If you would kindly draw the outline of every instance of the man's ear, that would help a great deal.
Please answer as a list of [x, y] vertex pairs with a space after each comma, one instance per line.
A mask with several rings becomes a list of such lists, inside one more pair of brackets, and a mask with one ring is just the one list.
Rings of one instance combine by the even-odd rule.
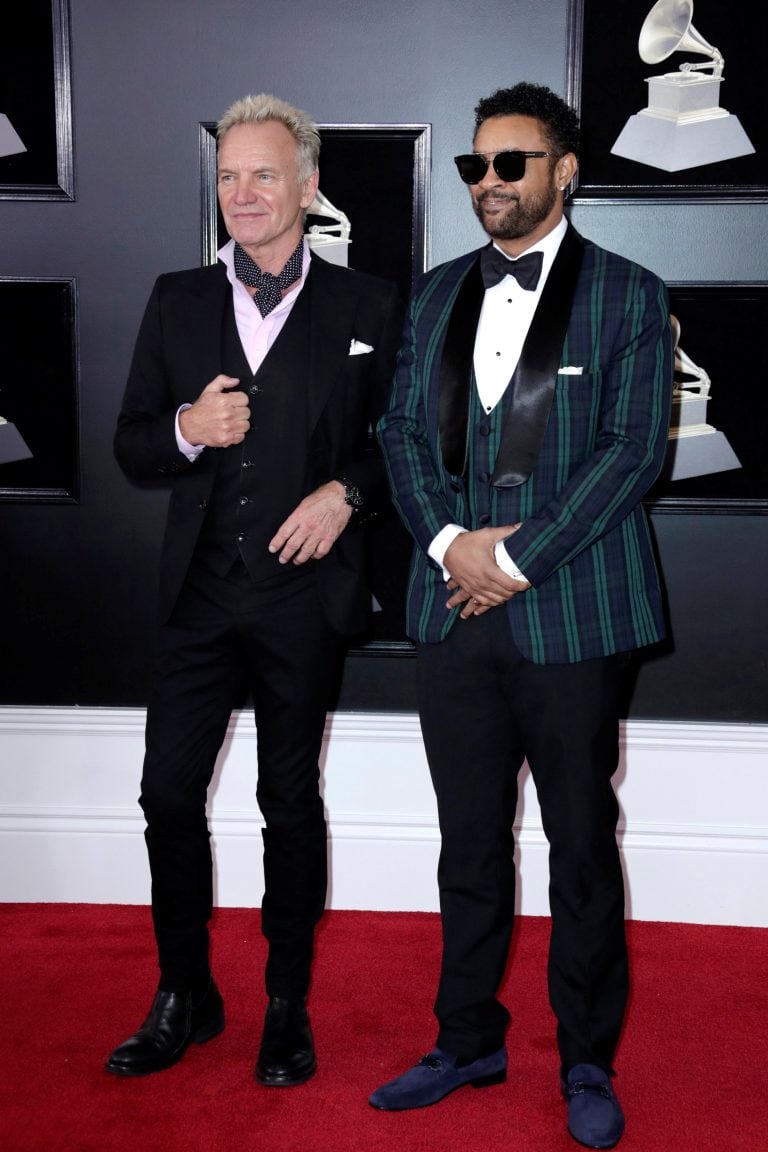
[[574, 153], [570, 152], [559, 158], [555, 166], [555, 181], [559, 190], [564, 191], [575, 176], [578, 169], [578, 162]]
[[302, 208], [307, 209], [312, 203], [315, 197], [319, 184], [319, 172], [317, 168], [303, 184], [302, 194], [300, 203]]

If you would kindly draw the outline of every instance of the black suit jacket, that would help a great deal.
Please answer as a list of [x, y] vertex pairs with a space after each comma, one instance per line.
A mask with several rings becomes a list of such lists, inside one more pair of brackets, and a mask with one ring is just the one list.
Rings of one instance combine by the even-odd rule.
[[[161, 621], [167, 619], [179, 594], [195, 548], [216, 473], [218, 450], [206, 448], [193, 464], [176, 448], [175, 417], [180, 404], [193, 402], [212, 379], [222, 371], [222, 337], [225, 313], [231, 291], [223, 263], [161, 276], [155, 284], [139, 331], [115, 438], [115, 455], [128, 477], [144, 483], [168, 479], [172, 489], [162, 554], [159, 609]], [[371, 511], [387, 499], [383, 464], [371, 447], [369, 432], [386, 405], [401, 331], [402, 311], [396, 286], [366, 274], [347, 270], [313, 257], [302, 293], [309, 293], [311, 368], [307, 382], [309, 421], [307, 493], [341, 473], [360, 488]], [[327, 557], [316, 563], [320, 596], [331, 624], [350, 635], [364, 627], [368, 605], [363, 579], [363, 540], [352, 521]], [[352, 354], [353, 344], [370, 346], [371, 351]]]

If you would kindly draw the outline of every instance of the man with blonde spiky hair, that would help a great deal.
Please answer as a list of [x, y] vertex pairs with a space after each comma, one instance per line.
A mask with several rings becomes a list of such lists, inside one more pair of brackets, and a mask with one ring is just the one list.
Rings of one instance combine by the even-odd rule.
[[108, 1071], [127, 1076], [156, 1072], [177, 1062], [191, 1043], [209, 1040], [224, 1027], [223, 1005], [209, 966], [208, 922], [212, 911], [212, 866], [206, 810], [207, 791], [233, 707], [243, 687], [252, 695], [258, 737], [258, 801], [265, 823], [262, 928], [268, 942], [266, 1018], [255, 1074], [260, 1083], [273, 1086], [299, 1085], [315, 1072], [316, 1060], [306, 1005], [315, 930], [326, 898], [326, 827], [318, 764], [331, 686], [336, 680], [344, 638], [363, 630], [369, 599], [363, 582], [363, 523], [386, 498], [386, 478], [368, 432], [385, 405], [400, 333], [401, 310], [395, 285], [311, 257], [304, 235], [304, 218], [318, 188], [318, 128], [305, 113], [265, 93], [234, 102], [218, 123], [218, 201], [230, 237], [214, 266], [159, 276], [141, 324], [115, 439], [116, 457], [127, 475], [138, 482], [170, 480], [171, 498], [161, 564], [159, 638], [148, 711], [141, 797], [152, 881], [152, 906], [160, 972], [159, 987], [146, 1021], [106, 1062]]

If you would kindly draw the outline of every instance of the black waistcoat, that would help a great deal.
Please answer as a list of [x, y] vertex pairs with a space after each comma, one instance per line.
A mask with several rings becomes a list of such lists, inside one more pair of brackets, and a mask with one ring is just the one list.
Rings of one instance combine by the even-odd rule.
[[221, 371], [238, 378], [249, 399], [251, 427], [242, 444], [215, 450], [217, 457], [216, 476], [193, 559], [220, 577], [226, 574], [240, 555], [255, 582], [287, 571], [266, 548], [276, 531], [305, 495], [308, 447], [308, 388], [310, 377], [310, 300], [306, 286], [300, 293], [282, 329], [255, 375], [251, 372], [238, 335], [231, 294], [223, 317]]

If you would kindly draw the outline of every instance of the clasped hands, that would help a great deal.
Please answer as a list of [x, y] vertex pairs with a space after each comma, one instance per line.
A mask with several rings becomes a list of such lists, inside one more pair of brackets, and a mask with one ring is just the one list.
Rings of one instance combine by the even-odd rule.
[[[268, 546], [271, 553], [277, 553], [280, 563], [302, 564], [311, 559], [320, 559], [329, 553], [336, 540], [347, 525], [352, 514], [352, 508], [346, 504], [344, 486], [333, 479], [305, 497], [280, 527]], [[193, 404], [179, 415], [179, 429], [189, 444], [223, 448], [242, 443], [250, 427], [250, 409], [247, 394], [237, 388], [239, 379], [220, 374], [211, 381]]]
[[530, 587], [530, 582], [516, 580], [507, 575], [497, 564], [494, 553], [495, 544], [518, 531], [519, 524], [463, 532], [454, 539], [446, 551], [443, 562], [451, 578], [446, 586], [452, 593], [446, 604], [449, 609], [462, 606], [460, 617], [464, 619], [487, 612], [490, 608], [506, 602], [518, 593]]

